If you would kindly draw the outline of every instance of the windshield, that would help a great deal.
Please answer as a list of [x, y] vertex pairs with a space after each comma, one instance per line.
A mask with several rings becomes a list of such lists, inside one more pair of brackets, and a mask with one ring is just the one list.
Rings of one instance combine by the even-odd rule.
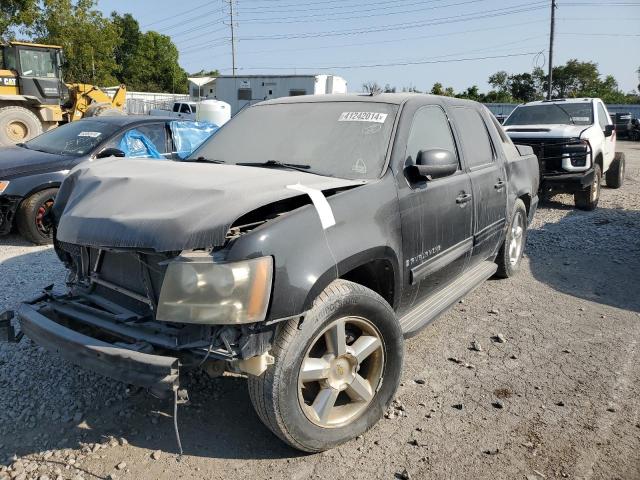
[[56, 72], [55, 67], [56, 63], [55, 52], [49, 51], [20, 49], [19, 52], [22, 75], [28, 77], [52, 78], [56, 78]]
[[245, 163], [262, 163], [268, 161], [308, 166], [307, 172], [350, 179], [372, 179], [380, 176], [385, 163], [385, 157], [389, 144], [395, 116], [398, 109], [396, 105], [368, 102], [327, 102], [323, 103], [301, 103], [258, 105], [242, 111], [191, 155], [190, 159], [201, 157], [230, 164]]
[[522, 125], [555, 124], [590, 125], [593, 123], [593, 110], [591, 102], [583, 102], [575, 103], [553, 103], [519, 106], [513, 112], [505, 122], [504, 125]]
[[63, 125], [39, 136], [25, 143], [24, 147], [29, 149], [41, 151], [48, 153], [55, 154], [73, 156], [79, 156], [90, 153], [98, 144], [107, 139], [118, 130], [119, 126], [108, 123], [95, 120], [82, 120], [75, 122]]

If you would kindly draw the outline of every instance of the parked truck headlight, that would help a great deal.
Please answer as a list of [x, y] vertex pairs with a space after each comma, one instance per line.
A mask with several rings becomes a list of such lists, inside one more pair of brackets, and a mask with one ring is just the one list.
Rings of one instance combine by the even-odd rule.
[[265, 257], [230, 263], [216, 263], [209, 254], [192, 254], [180, 256], [168, 264], [160, 294], [156, 316], [158, 320], [182, 323], [217, 324], [237, 324], [259, 322], [265, 318], [270, 296], [273, 272], [273, 261], [271, 257]]

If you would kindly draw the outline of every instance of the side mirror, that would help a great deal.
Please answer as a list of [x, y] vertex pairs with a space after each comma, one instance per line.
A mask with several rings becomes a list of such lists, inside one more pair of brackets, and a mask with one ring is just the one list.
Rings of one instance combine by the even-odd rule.
[[420, 150], [416, 160], [416, 164], [407, 167], [411, 175], [417, 177], [423, 177], [429, 180], [445, 177], [454, 174], [458, 169], [458, 161], [454, 153], [448, 150], [440, 149], [433, 149], [429, 150]]
[[124, 152], [118, 149], [114, 148], [106, 148], [100, 152], [96, 155], [96, 159], [99, 159], [109, 157], [124, 157], [126, 156]]
[[606, 125], [604, 131], [604, 136], [606, 137], [610, 137], [613, 133], [615, 130], [615, 125], [614, 125], [608, 124], [610, 125]]

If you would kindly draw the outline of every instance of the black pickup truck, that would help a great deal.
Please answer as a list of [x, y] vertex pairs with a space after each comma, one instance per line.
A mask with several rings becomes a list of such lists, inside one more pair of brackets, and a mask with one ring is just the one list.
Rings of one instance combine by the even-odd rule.
[[396, 390], [401, 374], [404, 338], [412, 336], [490, 276], [511, 277], [520, 267], [528, 225], [537, 207], [538, 164], [529, 147], [516, 148], [486, 107], [471, 101], [417, 94], [306, 96], [265, 101], [241, 112], [183, 163], [111, 158], [77, 166], [63, 183], [54, 204], [55, 250], [68, 269], [67, 287], [62, 292], [50, 287], [39, 297], [22, 304], [17, 313], [21, 331], [33, 341], [86, 368], [119, 380], [176, 396], [182, 371], [200, 367], [212, 373], [230, 370], [248, 373], [249, 393], [259, 417], [282, 440], [302, 451], [324, 451], [363, 433], [381, 418]]

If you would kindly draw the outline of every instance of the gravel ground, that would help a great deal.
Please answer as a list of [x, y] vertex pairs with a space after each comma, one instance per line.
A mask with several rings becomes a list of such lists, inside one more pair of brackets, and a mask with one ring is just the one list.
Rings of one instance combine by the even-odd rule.
[[[260, 423], [250, 405], [244, 379], [234, 376], [212, 379], [194, 375], [187, 380], [192, 403], [180, 409], [179, 420], [185, 456], [177, 457], [172, 422], [172, 405], [75, 367], [24, 339], [20, 344], [0, 344], [0, 478], [32, 479], [153, 478], [284, 478], [361, 479], [380, 478], [557, 478], [640, 479], [640, 374], [638, 349], [640, 323], [640, 143], [619, 142], [627, 157], [627, 181], [620, 191], [603, 188], [600, 206], [595, 212], [575, 211], [570, 196], [558, 196], [541, 206], [530, 231], [523, 272], [511, 280], [490, 280], [408, 343], [403, 382], [387, 417], [362, 437], [330, 452], [305, 456], [280, 444]], [[0, 239], [0, 309], [15, 308], [20, 300], [37, 293], [42, 286], [63, 280], [64, 272], [51, 249], [30, 246], [14, 235]]]

